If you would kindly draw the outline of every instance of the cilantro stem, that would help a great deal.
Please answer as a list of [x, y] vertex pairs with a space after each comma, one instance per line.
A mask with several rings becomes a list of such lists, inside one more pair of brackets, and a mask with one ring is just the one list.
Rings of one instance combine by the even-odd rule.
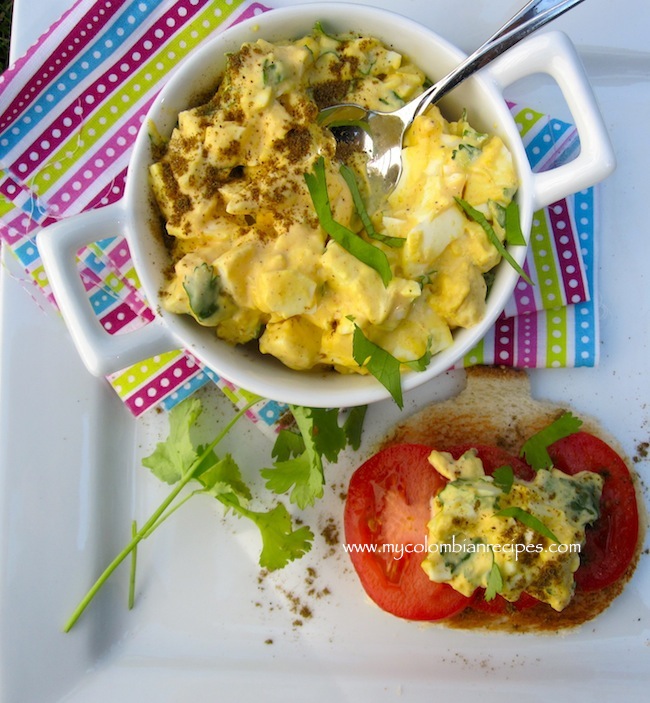
[[200, 490], [195, 490], [185, 496], [172, 507], [167, 510], [149, 530], [146, 534], [143, 535], [143, 539], [145, 539], [173, 514], [185, 504], [186, 502], [197, 494], [204, 492], [201, 488]]
[[168, 495], [162, 502], [143, 526], [133, 534], [131, 541], [121, 550], [105, 569], [77, 606], [64, 626], [64, 632], [69, 632], [103, 585], [122, 562], [135, 550], [140, 541], [149, 535], [153, 528], [170, 505], [183, 489], [194, 477], [195, 472], [206, 458], [223, 439], [242, 416], [255, 404], [261, 400], [258, 396], [251, 400], [240, 410], [234, 416], [201, 455], [197, 457]]
[[[135, 598], [136, 570], [137, 556], [137, 546], [133, 548], [131, 555], [131, 567], [129, 583], [128, 606], [129, 610], [133, 609]], [[133, 538], [137, 533], [137, 521], [133, 519], [131, 533]]]

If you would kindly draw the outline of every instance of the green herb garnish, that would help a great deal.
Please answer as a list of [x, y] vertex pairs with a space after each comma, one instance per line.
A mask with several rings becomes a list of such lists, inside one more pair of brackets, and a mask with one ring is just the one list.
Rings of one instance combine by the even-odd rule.
[[[64, 630], [69, 631], [119, 565], [131, 555], [131, 571], [129, 581], [129, 607], [133, 604], [135, 585], [135, 556], [139, 543], [151, 535], [178, 509], [194, 496], [202, 495], [214, 498], [228, 510], [253, 522], [259, 530], [262, 543], [258, 564], [269, 570], [281, 569], [292, 560], [298, 559], [311, 549], [314, 536], [308, 526], [294, 527], [290, 513], [282, 503], [277, 503], [268, 510], [255, 510], [250, 506], [253, 496], [233, 455], [218, 456], [215, 450], [239, 419], [261, 398], [253, 395], [248, 404], [237, 412], [209, 445], [194, 444], [192, 431], [202, 411], [201, 402], [194, 398], [183, 401], [169, 412], [169, 434], [142, 463], [160, 480], [172, 486], [171, 491], [147, 520], [139, 527], [132, 522], [131, 540], [109, 564], [78, 605], [65, 625]], [[323, 492], [323, 457], [336, 460], [341, 449], [349, 443], [358, 445], [365, 408], [360, 408], [350, 414], [340, 428], [329, 410], [316, 410], [292, 405], [291, 410], [301, 434], [289, 439], [290, 431], [275, 443], [274, 452], [283, 459], [276, 462], [278, 473], [289, 488], [293, 487], [292, 500], [301, 506], [312, 504]], [[193, 483], [199, 487], [183, 494], [184, 489]], [[301, 452], [295, 460], [290, 459], [297, 452]]]
[[[458, 197], [454, 197], [455, 201], [468, 216], [472, 220], [480, 225], [485, 232], [489, 240], [498, 251], [503, 258], [508, 262], [523, 279], [531, 285], [533, 285], [532, 281], [528, 275], [509, 253], [496, 234], [493, 228], [485, 216], [478, 210], [474, 208], [464, 200]], [[508, 235], [506, 229], [506, 239], [508, 242]]]
[[569, 412], [565, 412], [549, 425], [528, 439], [522, 447], [520, 454], [534, 470], [538, 470], [552, 467], [552, 461], [548, 451], [548, 447], [559, 440], [577, 432], [582, 425], [582, 421]]
[[468, 162], [472, 161], [482, 152], [481, 148], [470, 144], [460, 143], [457, 149], [454, 149], [452, 153], [452, 159], [455, 161], [458, 156], [465, 156]]
[[492, 475], [494, 484], [501, 489], [506, 495], [511, 491], [514, 480], [514, 473], [512, 467], [509, 465], [505, 465], [495, 469]]
[[494, 558], [494, 554], [492, 551], [492, 565], [488, 577], [484, 597], [486, 601], [490, 601], [494, 599], [498, 593], [500, 593], [503, 587], [503, 580], [501, 572]]
[[411, 361], [401, 361], [366, 337], [356, 323], [353, 338], [353, 357], [359, 365], [364, 367], [387, 389], [399, 408], [403, 409], [403, 397], [401, 383], [401, 366], [405, 365], [416, 371], [422, 371], [426, 369], [431, 358], [430, 346], [431, 340], [429, 339], [426, 352], [418, 359]]
[[349, 444], [357, 448], [366, 411], [364, 406], [353, 411], [341, 427], [338, 421], [339, 411], [335, 409], [307, 408], [296, 406], [290, 406], [300, 434], [286, 430], [276, 440], [272, 454], [278, 458], [273, 468], [264, 468], [260, 474], [266, 479], [266, 487], [273, 492], [279, 494], [290, 492], [290, 501], [302, 509], [314, 503], [316, 499], [322, 497], [324, 481], [323, 458], [335, 463], [341, 450]]
[[542, 521], [523, 509], [515, 506], [510, 506], [499, 511], [494, 515], [501, 517], [511, 517], [554, 542], [559, 544], [559, 540], [550, 529], [546, 527]]
[[351, 230], [335, 221], [332, 214], [327, 188], [324, 158], [320, 157], [315, 161], [313, 173], [305, 173], [304, 175], [317, 216], [322, 227], [335, 241], [358, 260], [374, 269], [380, 276], [385, 287], [392, 278], [392, 273], [387, 256], [383, 251], [366, 241]]
[[506, 240], [509, 245], [516, 245], [525, 246], [526, 242], [525, 238], [521, 229], [521, 224], [520, 220], [519, 207], [516, 201], [512, 200], [505, 209], [505, 225]]
[[268, 59], [265, 59], [262, 69], [263, 71], [263, 80], [265, 86], [276, 86], [283, 80], [284, 76], [282, 70], [282, 65]]
[[369, 238], [374, 239], [394, 248], [399, 248], [404, 246], [406, 239], [402, 237], [394, 237], [385, 235], [377, 232], [369, 216], [366, 208], [353, 171], [347, 165], [341, 164], [340, 171], [350, 190], [356, 210], [363, 225], [365, 231]]
[[209, 318], [219, 310], [220, 281], [212, 266], [204, 262], [195, 268], [191, 276], [188, 275], [184, 277], [183, 286], [188, 296], [190, 308], [199, 320], [204, 320]]

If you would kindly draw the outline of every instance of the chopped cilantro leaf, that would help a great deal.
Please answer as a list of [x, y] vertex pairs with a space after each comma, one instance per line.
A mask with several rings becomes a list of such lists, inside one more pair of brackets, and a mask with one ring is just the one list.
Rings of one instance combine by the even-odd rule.
[[494, 553], [492, 564], [488, 578], [484, 597], [486, 601], [490, 601], [494, 599], [498, 593], [503, 589], [503, 580], [501, 572], [494, 559]]
[[368, 242], [346, 227], [335, 221], [332, 214], [327, 188], [324, 159], [320, 157], [315, 161], [313, 173], [305, 173], [304, 176], [319, 222], [328, 235], [353, 256], [366, 265], [374, 269], [380, 276], [384, 286], [387, 286], [392, 278], [392, 273], [387, 256], [382, 250]]
[[387, 389], [399, 408], [403, 409], [403, 399], [400, 370], [401, 362], [387, 351], [375, 344], [367, 338], [359, 327], [355, 324], [353, 339], [353, 357], [359, 365], [364, 367]]
[[219, 311], [219, 304], [220, 286], [219, 277], [215, 274], [212, 266], [204, 262], [195, 268], [191, 276], [189, 275], [185, 276], [183, 286], [188, 296], [190, 308], [199, 320], [206, 320]]
[[402, 237], [394, 237], [385, 235], [377, 232], [369, 216], [366, 208], [353, 171], [347, 165], [342, 164], [340, 168], [340, 172], [348, 185], [352, 196], [355, 207], [366, 233], [370, 238], [382, 242], [391, 247], [399, 248], [404, 246], [406, 239]]
[[426, 369], [431, 358], [430, 345], [430, 339], [423, 357], [409, 361], [401, 361], [384, 349], [367, 338], [359, 326], [355, 324], [355, 328], [353, 336], [353, 357], [359, 366], [363, 366], [387, 389], [399, 408], [403, 409], [403, 397], [401, 383], [401, 366], [405, 365], [416, 371], [422, 371]]
[[457, 203], [470, 219], [479, 224], [483, 229], [489, 240], [501, 255], [528, 284], [533, 285], [532, 281], [520, 265], [514, 259], [497, 236], [494, 230], [485, 216], [478, 210], [474, 208], [462, 198], [454, 197]]
[[554, 542], [559, 544], [559, 540], [550, 529], [545, 526], [543, 522], [528, 512], [516, 506], [510, 506], [499, 511], [494, 515], [501, 517], [509, 517], [513, 518]]
[[512, 467], [508, 465], [504, 465], [495, 469], [492, 475], [493, 476], [494, 484], [501, 489], [504, 493], [508, 494], [512, 488], [514, 480], [514, 475]]
[[516, 201], [512, 200], [505, 209], [505, 230], [507, 243], [511, 245], [520, 245], [525, 246], [526, 241], [521, 228], [519, 209], [518, 203]]
[[565, 412], [548, 426], [528, 439], [522, 447], [520, 454], [534, 470], [552, 467], [552, 461], [548, 452], [548, 447], [558, 440], [568, 436], [577, 432], [582, 424], [582, 421], [569, 412]]

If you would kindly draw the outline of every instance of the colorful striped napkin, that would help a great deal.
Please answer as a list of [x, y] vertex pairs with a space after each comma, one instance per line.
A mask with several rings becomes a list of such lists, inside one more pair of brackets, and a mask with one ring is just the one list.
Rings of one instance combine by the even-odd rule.
[[[143, 118], [170, 71], [202, 40], [236, 22], [269, 9], [249, 0], [79, 0], [0, 79], [0, 236], [22, 264], [34, 285], [55, 305], [34, 239], [38, 229], [59, 219], [114, 202], [122, 196], [130, 150]], [[464, 365], [497, 363], [519, 367], [590, 366], [598, 362], [598, 324], [594, 294], [595, 191], [590, 188], [536, 213], [530, 251], [525, 267], [535, 286], [521, 280], [505, 313], [481, 343], [464, 358]], [[153, 315], [143, 297], [125, 240], [117, 232], [114, 237], [92, 244], [79, 253], [79, 272], [100, 322], [113, 334], [147, 325]], [[217, 384], [237, 405], [246, 400], [246, 393], [218, 377], [183, 349], [144, 361], [107, 378], [134, 416], [154, 407], [169, 408], [207, 383]], [[571, 158], [579, 146], [574, 126], [512, 103], [511, 107], [533, 168], [541, 171]], [[264, 428], [272, 428], [285, 408], [272, 400], [260, 405], [250, 417]]]

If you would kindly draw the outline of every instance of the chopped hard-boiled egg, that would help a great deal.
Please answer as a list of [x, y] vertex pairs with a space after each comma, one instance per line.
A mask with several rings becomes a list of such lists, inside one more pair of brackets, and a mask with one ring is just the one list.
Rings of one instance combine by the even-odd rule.
[[[173, 269], [163, 302], [170, 312], [193, 315], [202, 325], [214, 327], [218, 336], [237, 345], [259, 338], [259, 348], [295, 370], [327, 365], [345, 373], [367, 373], [352, 355], [355, 328], [401, 361], [412, 361], [451, 345], [453, 328], [474, 326], [484, 314], [486, 291], [484, 276], [501, 258], [481, 227], [469, 219], [453, 198], [466, 198], [493, 223], [514, 195], [518, 183], [509, 153], [499, 138], [474, 131], [464, 117], [449, 123], [434, 106], [416, 120], [405, 139], [403, 178], [382, 208], [369, 214], [382, 241], [371, 239], [357, 211], [349, 185], [339, 170], [340, 154], [332, 133], [316, 122], [320, 108], [343, 100], [381, 110], [395, 109], [422, 92], [426, 77], [408, 58], [370, 37], [328, 35], [317, 26], [313, 33], [296, 41], [272, 43], [259, 39], [230, 55], [220, 86], [210, 102], [179, 114], [178, 124], [149, 171], [153, 190], [172, 240]], [[327, 197], [333, 220], [385, 254], [391, 276], [383, 276], [328, 235], [318, 218], [305, 177], [321, 157], [325, 162]], [[356, 153], [349, 164], [359, 166]]]
[[498, 593], [513, 603], [525, 592], [559, 611], [569, 604], [575, 589], [574, 574], [580, 563], [580, 550], [585, 542], [585, 527], [598, 518], [603, 479], [596, 473], [585, 471], [571, 476], [554, 468], [538, 470], [532, 482], [516, 478], [505, 488], [497, 484], [493, 477], [484, 474], [482, 462], [472, 449], [456, 460], [448, 453], [432, 452], [428, 460], [449, 482], [431, 502], [431, 519], [428, 524], [428, 554], [421, 566], [432, 581], [449, 583], [453, 588], [468, 596], [478, 588], [487, 588], [494, 569], [498, 572], [500, 585]]

